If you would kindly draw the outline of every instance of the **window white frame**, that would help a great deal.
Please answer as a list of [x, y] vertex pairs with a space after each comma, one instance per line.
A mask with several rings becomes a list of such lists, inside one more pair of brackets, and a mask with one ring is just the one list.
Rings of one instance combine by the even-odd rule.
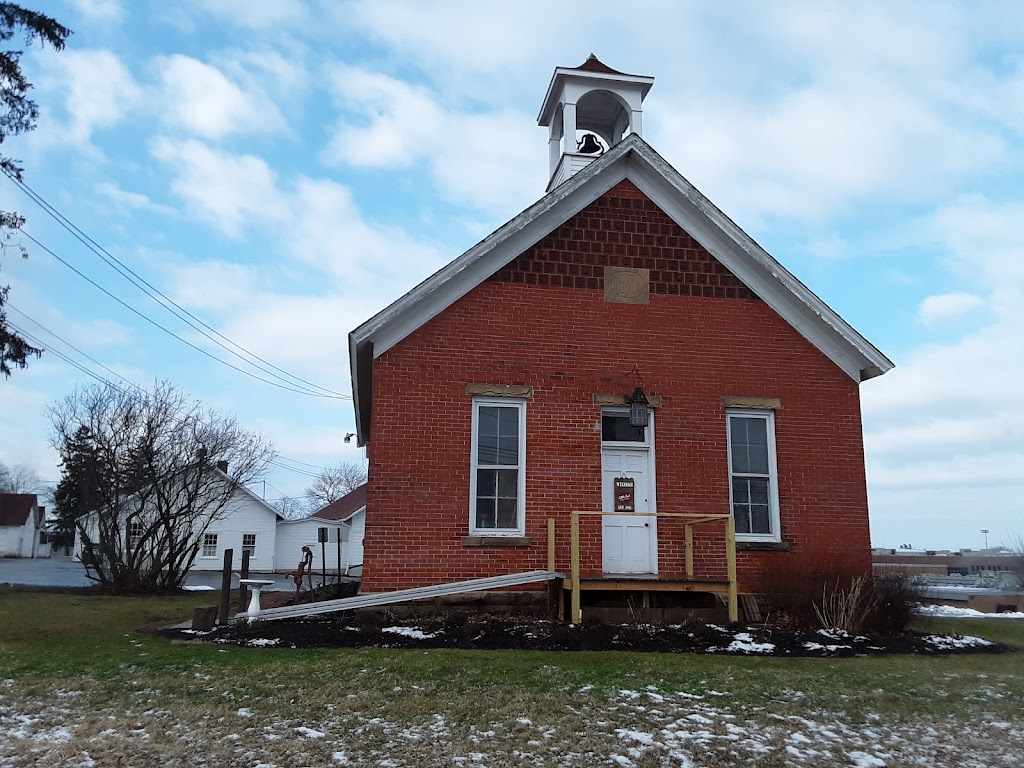
[[126, 536], [127, 534], [127, 546], [130, 551], [134, 551], [138, 546], [142, 538], [144, 531], [144, 524], [138, 520], [132, 520], [128, 522]]
[[201, 557], [208, 558], [212, 558], [217, 556], [218, 540], [218, 533], [204, 533], [201, 553]]
[[247, 550], [248, 551], [251, 559], [256, 559], [256, 553], [257, 533], [242, 533], [242, 545], [241, 549], [243, 556]]
[[[769, 530], [765, 532], [747, 532], [741, 533], [737, 530], [736, 537], [737, 541], [761, 542], [781, 542], [781, 534], [778, 492], [778, 476], [776, 454], [775, 427], [775, 415], [773, 410], [738, 408], [731, 408], [726, 410], [726, 429], [728, 450], [729, 508], [731, 514], [736, 515], [736, 501], [734, 497], [734, 478], [766, 478], [768, 482], [768, 514]], [[732, 419], [762, 419], [766, 425], [768, 473], [754, 472], [734, 472], [734, 455], [732, 435]]]
[[[525, 536], [526, 449], [526, 401], [510, 398], [493, 398], [479, 397], [472, 400], [472, 428], [470, 445], [471, 455], [469, 522], [469, 532], [474, 535], [495, 536]], [[509, 528], [477, 527], [477, 478], [479, 469], [517, 469], [516, 526]], [[480, 464], [478, 460], [480, 410], [484, 407], [494, 407], [516, 409], [518, 418], [518, 464]]]

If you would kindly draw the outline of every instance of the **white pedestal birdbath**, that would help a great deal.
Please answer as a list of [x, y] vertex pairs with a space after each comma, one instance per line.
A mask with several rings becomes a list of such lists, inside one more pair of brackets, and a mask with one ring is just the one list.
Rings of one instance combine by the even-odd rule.
[[253, 579], [240, 579], [239, 583], [250, 589], [251, 595], [246, 615], [249, 622], [255, 621], [259, 617], [260, 611], [260, 596], [262, 588], [274, 584], [273, 580]]

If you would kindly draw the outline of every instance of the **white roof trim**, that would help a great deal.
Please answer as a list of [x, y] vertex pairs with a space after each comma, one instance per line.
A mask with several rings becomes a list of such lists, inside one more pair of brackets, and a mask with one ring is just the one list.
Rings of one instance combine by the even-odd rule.
[[638, 136], [632, 134], [595, 161], [349, 334], [353, 395], [359, 444], [364, 446], [368, 437], [373, 359], [383, 354], [619, 183], [627, 178], [779, 315], [858, 383], [889, 371], [894, 364], [763, 249]]

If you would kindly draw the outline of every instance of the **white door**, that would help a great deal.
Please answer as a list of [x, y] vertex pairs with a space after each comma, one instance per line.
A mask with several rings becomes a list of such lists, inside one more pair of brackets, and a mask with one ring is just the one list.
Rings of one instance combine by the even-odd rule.
[[[653, 574], [657, 572], [656, 555], [656, 516], [604, 515], [603, 519], [603, 572], [610, 574]], [[634, 480], [635, 512], [652, 511], [651, 474], [649, 467], [650, 452], [648, 446], [626, 447], [603, 445], [602, 450], [602, 502], [604, 511], [614, 510], [614, 482], [616, 477], [628, 477]]]

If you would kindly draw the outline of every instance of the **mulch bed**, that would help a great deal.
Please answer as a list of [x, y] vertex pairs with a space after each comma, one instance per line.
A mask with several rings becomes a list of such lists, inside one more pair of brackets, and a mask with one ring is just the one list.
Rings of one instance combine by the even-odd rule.
[[420, 649], [503, 649], [556, 651], [624, 651], [802, 657], [844, 657], [891, 654], [1003, 653], [1017, 650], [1009, 646], [969, 637], [930, 635], [906, 632], [889, 637], [851, 636], [840, 631], [798, 632], [763, 626], [722, 626], [696, 622], [677, 625], [634, 624], [609, 624], [593, 621], [574, 626], [524, 617], [457, 613], [444, 617], [401, 621], [377, 614], [346, 615], [237, 624], [219, 627], [208, 633], [176, 629], [162, 629], [156, 633], [169, 639], [224, 643], [263, 648], [343, 648], [374, 647]]

